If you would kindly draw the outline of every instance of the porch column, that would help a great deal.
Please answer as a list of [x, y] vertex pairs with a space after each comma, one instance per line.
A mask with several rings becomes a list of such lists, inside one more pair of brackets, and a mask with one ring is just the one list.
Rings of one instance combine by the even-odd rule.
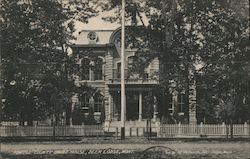
[[111, 121], [111, 111], [112, 101], [111, 103], [112, 98], [110, 94], [108, 98], [109, 111], [108, 109], [108, 113], [109, 112], [108, 116], [108, 120]]
[[142, 92], [139, 92], [139, 121], [143, 120], [142, 119]]
[[70, 119], [69, 123], [70, 121], [70, 126], [72, 126], [73, 125], [72, 120], [72, 115], [75, 108], [76, 103], [80, 102], [79, 101], [79, 99], [76, 93], [75, 95], [73, 95], [72, 99], [71, 97], [72, 102], [71, 109], [71, 115], [69, 121]]

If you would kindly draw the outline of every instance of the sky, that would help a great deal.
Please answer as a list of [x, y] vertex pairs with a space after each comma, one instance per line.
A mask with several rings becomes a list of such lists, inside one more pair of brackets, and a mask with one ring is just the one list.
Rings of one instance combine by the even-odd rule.
[[[106, 17], [110, 15], [114, 14], [114, 11], [106, 11], [104, 12], [100, 12], [98, 16], [90, 18], [88, 23], [84, 23], [77, 21], [75, 22], [76, 28], [76, 33], [83, 30], [114, 30], [121, 26], [121, 24], [118, 24], [116, 21], [115, 23], [105, 22], [106, 21], [102, 20], [102, 17]], [[148, 23], [145, 15], [142, 15], [145, 25], [149, 24]], [[141, 25], [141, 23], [138, 17], [137, 16], [138, 25]], [[129, 23], [131, 22], [127, 22], [127, 25], [131, 24]]]
[[116, 29], [121, 25], [117, 23], [104, 22], [106, 21], [102, 20], [102, 17], [105, 17], [109, 15], [113, 14], [112, 11], [108, 11], [110, 12], [104, 12], [98, 13], [100, 14], [96, 17], [90, 18], [88, 23], [84, 23], [77, 21], [76, 24], [76, 28], [78, 31], [85, 30], [114, 30]]

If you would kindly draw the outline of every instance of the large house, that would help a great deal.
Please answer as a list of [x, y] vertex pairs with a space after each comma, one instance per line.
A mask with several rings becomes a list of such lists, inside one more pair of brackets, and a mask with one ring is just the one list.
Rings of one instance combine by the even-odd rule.
[[[104, 107], [105, 113], [105, 121], [116, 122], [120, 120], [121, 107], [120, 104], [120, 73], [121, 67], [120, 44], [120, 39], [121, 29], [119, 28], [115, 30], [82, 30], [78, 35], [76, 40], [72, 46], [73, 56], [76, 59], [78, 68], [80, 73], [76, 77], [75, 84], [79, 86], [85, 83], [100, 90], [102, 95], [105, 98], [100, 98], [100, 96], [81, 96], [76, 94], [73, 98], [73, 106], [80, 105], [85, 112], [92, 106], [94, 110], [94, 116], [97, 121], [100, 117], [102, 112], [100, 107]], [[126, 89], [126, 120], [140, 122], [148, 118], [148, 111], [150, 111], [152, 115], [151, 114], [152, 121], [158, 121], [164, 118], [164, 116], [172, 116], [176, 114], [185, 121], [193, 123], [196, 123], [195, 111], [190, 111], [185, 94], [181, 90], [180, 92], [174, 91], [170, 91], [168, 101], [168, 107], [165, 106], [163, 100], [160, 96], [157, 88], [159, 84], [159, 76], [160, 62], [157, 58], [153, 59], [149, 65], [144, 71], [145, 73], [144, 78], [140, 78], [137, 74], [132, 74], [128, 72], [128, 67], [133, 61], [135, 55], [136, 49], [127, 46], [125, 50], [125, 73], [126, 83], [125, 81]], [[153, 102], [151, 102], [152, 109], [148, 109], [147, 101], [151, 95]]]

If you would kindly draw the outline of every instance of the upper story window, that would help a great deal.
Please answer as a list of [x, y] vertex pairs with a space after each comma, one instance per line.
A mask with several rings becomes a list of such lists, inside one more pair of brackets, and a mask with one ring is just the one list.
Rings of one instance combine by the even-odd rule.
[[101, 58], [96, 59], [98, 60], [92, 61], [86, 58], [84, 58], [83, 60], [82, 58], [81, 65], [81, 80], [89, 80], [93, 81], [94, 80], [103, 80], [103, 59]]
[[98, 58], [95, 65], [95, 69], [94, 74], [95, 80], [103, 80], [103, 60], [100, 58]]
[[[127, 77], [131, 79], [136, 79], [141, 78], [138, 72], [135, 72], [134, 67], [135, 67], [134, 64], [135, 63], [137, 62], [136, 56], [129, 56], [127, 62]], [[144, 76], [143, 74], [143, 78], [148, 78], [148, 75], [145, 74]]]
[[130, 56], [129, 58], [128, 56], [128, 66], [131, 66], [134, 62], [135, 60], [134, 59], [135, 57], [134, 56]]
[[82, 80], [89, 80], [90, 78], [90, 60], [86, 58], [85, 57], [82, 61], [82, 71], [81, 72]]

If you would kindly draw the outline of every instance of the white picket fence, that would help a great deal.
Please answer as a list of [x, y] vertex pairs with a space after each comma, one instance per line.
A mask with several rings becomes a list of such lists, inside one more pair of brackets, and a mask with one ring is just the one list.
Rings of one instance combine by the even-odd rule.
[[[233, 124], [232, 126], [223, 124], [202, 124], [197, 125], [187, 124], [166, 124], [152, 125], [151, 129], [153, 133], [157, 134], [157, 137], [216, 137], [223, 138], [232, 136], [235, 137], [239, 137], [250, 138], [250, 125], [246, 123], [244, 124]], [[102, 125], [90, 125], [68, 126], [56, 126], [54, 129], [53, 126], [13, 126], [15, 125], [8, 126], [4, 125], [0, 127], [0, 137], [36, 137], [42, 136], [49, 137], [54, 135], [57, 136], [101, 136], [105, 135], [105, 133]], [[133, 127], [127, 128], [125, 133], [127, 137], [144, 137], [148, 130], [145, 126], [141, 127]], [[113, 137], [117, 137], [120, 135], [120, 131], [119, 127], [110, 127], [109, 131], [112, 132]]]
[[246, 123], [244, 124], [233, 124], [232, 127], [230, 125], [220, 124], [203, 124], [201, 123], [200, 125], [184, 124], [170, 124], [160, 125], [160, 128], [158, 134], [159, 137], [171, 137], [169, 136], [176, 137], [190, 136], [195, 137], [203, 137], [207, 136], [214, 137], [224, 137], [231, 134], [231, 132], [234, 137], [250, 137], [250, 125]]
[[77, 126], [55, 126], [57, 127], [49, 126], [0, 126], [0, 137], [24, 137], [47, 136], [47, 137], [55, 135], [56, 136], [102, 136], [104, 133], [102, 125], [81, 125]]

